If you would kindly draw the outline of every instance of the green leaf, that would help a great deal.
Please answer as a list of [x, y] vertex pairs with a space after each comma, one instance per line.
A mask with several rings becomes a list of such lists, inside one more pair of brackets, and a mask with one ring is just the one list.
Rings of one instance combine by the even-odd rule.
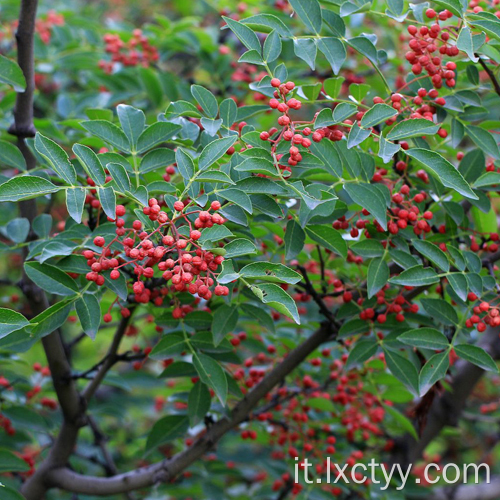
[[26, 170], [26, 163], [24, 158], [20, 150], [16, 146], [9, 142], [0, 139], [0, 162], [17, 169], [24, 171]]
[[418, 119], [410, 119], [404, 120], [396, 124], [389, 132], [386, 138], [392, 141], [406, 139], [414, 137], [419, 137], [436, 134], [441, 126], [426, 119], [420, 118]]
[[257, 36], [252, 29], [245, 25], [228, 17], [222, 15], [222, 17], [229, 27], [245, 47], [249, 50], [256, 50], [260, 55], [261, 51], [261, 47], [260, 42]]
[[30, 224], [28, 219], [24, 218], [14, 218], [8, 222], [3, 231], [4, 235], [9, 239], [15, 243], [20, 243], [24, 242], [27, 238], [29, 233], [30, 228]]
[[213, 334], [214, 345], [218, 346], [224, 338], [236, 328], [239, 316], [237, 306], [232, 306], [225, 304], [214, 311], [212, 326], [211, 330]]
[[178, 332], [171, 332], [164, 335], [150, 353], [150, 357], [153, 359], [163, 359], [170, 356], [174, 354], [178, 354], [187, 349], [186, 341], [182, 333]]
[[92, 120], [80, 122], [80, 125], [84, 127], [88, 131], [114, 147], [120, 151], [130, 153], [130, 144], [128, 138], [122, 130], [114, 124], [106, 120]]
[[438, 274], [430, 267], [425, 268], [421, 265], [417, 265], [402, 272], [401, 274], [390, 279], [388, 283], [405, 286], [424, 286], [434, 284], [440, 281]]
[[54, 171], [66, 182], [71, 185], [76, 185], [76, 172], [67, 155], [61, 147], [53, 141], [37, 132], [35, 139], [35, 149], [47, 160]]
[[439, 380], [443, 379], [446, 375], [449, 365], [449, 353], [447, 351], [433, 355], [426, 363], [421, 370], [419, 377], [419, 392], [421, 397], [425, 395], [432, 386]]
[[473, 62], [476, 63], [479, 59], [474, 52], [474, 47], [471, 30], [468, 26], [463, 25], [462, 29], [460, 31], [459, 35], [457, 39], [456, 45], [459, 50], [464, 51]]
[[346, 241], [342, 237], [341, 233], [329, 225], [306, 225], [306, 231], [307, 235], [322, 246], [330, 250], [344, 258], [347, 258], [347, 252], [348, 250]]
[[217, 119], [217, 120], [205, 117], [202, 117], [200, 121], [201, 124], [204, 130], [209, 136], [214, 137], [215, 137], [217, 133], [222, 125], [222, 119]]
[[267, 33], [274, 29], [281, 35], [284, 37], [291, 37], [292, 35], [290, 29], [275, 15], [264, 13], [254, 15], [242, 20], [243, 23], [253, 27], [252, 28], [256, 31]]
[[356, 365], [360, 365], [370, 358], [376, 354], [378, 346], [377, 342], [373, 339], [367, 339], [363, 340], [360, 340], [355, 343], [353, 348], [350, 352], [348, 358], [346, 362], [345, 368], [348, 369]]
[[0, 338], [5, 337], [11, 333], [19, 330], [23, 328], [29, 324], [29, 321], [21, 314], [17, 312], [10, 309], [4, 308], [0, 308]]
[[105, 184], [106, 180], [106, 176], [105, 171], [98, 157], [94, 151], [88, 147], [80, 144], [75, 144], [72, 149], [84, 169], [92, 180], [96, 181], [96, 184], [101, 186]]
[[342, 102], [336, 106], [333, 112], [333, 119], [335, 123], [339, 123], [350, 117], [352, 115], [357, 111], [357, 108], [354, 104]]
[[456, 273], [451, 273], [447, 275], [448, 281], [452, 288], [458, 296], [462, 301], [466, 301], [468, 293], [468, 283], [466, 278], [463, 273], [458, 272]]
[[174, 440], [174, 439], [184, 437], [188, 430], [189, 426], [189, 421], [187, 416], [183, 415], [169, 415], [162, 418], [155, 423], [148, 436], [146, 446], [146, 452], [148, 452], [167, 442]]
[[[30, 466], [22, 459], [10, 451], [6, 449], [0, 448], [0, 473], [13, 472], [25, 472], [30, 470]], [[3, 490], [0, 489], [0, 494], [2, 494], [2, 500], [3, 498]]]
[[216, 119], [218, 112], [218, 105], [217, 100], [213, 94], [207, 89], [199, 85], [191, 85], [191, 93], [201, 107], [207, 115], [211, 118]]
[[5, 486], [0, 483], [0, 487], [2, 487], [1, 494], [2, 492], [2, 500], [26, 500], [24, 496], [17, 492], [13, 489], [7, 486]]
[[300, 324], [300, 319], [295, 302], [290, 295], [279, 286], [275, 284], [259, 284], [251, 287], [252, 292], [264, 303], [275, 309], [282, 314], [294, 320], [298, 324]]
[[57, 302], [32, 319], [30, 323], [34, 325], [31, 329], [31, 335], [36, 338], [40, 338], [51, 333], [64, 324], [73, 306], [74, 298], [67, 299]]
[[412, 148], [405, 153], [422, 164], [445, 186], [453, 189], [467, 198], [477, 200], [477, 196], [472, 190], [467, 182], [449, 161], [436, 152], [425, 149], [417, 148]]
[[378, 103], [368, 110], [363, 116], [360, 123], [362, 127], [369, 128], [381, 123], [394, 116], [399, 113], [393, 107], [383, 103]]
[[379, 241], [372, 239], [366, 239], [358, 241], [351, 245], [350, 249], [355, 253], [365, 258], [379, 257], [383, 255], [385, 250], [381, 243]]
[[268, 62], [273, 62], [278, 58], [281, 53], [282, 45], [280, 36], [276, 30], [273, 30], [266, 38], [263, 48], [263, 57], [264, 61]]
[[356, 121], [351, 128], [348, 135], [347, 142], [347, 148], [350, 149], [360, 144], [371, 135], [371, 131], [368, 129], [364, 129], [360, 127]]
[[473, 187], [475, 188], [498, 185], [500, 184], [500, 173], [496, 172], [487, 172], [482, 175], [473, 183]]
[[177, 134], [181, 130], [181, 126], [170, 122], [156, 122], [145, 129], [139, 137], [137, 141], [137, 152], [142, 153], [160, 144], [169, 140]]
[[444, 324], [449, 326], [458, 325], [458, 316], [455, 308], [443, 299], [438, 299], [422, 298], [421, 302], [424, 309], [430, 317]]
[[75, 308], [83, 330], [93, 341], [99, 329], [101, 319], [101, 309], [98, 301], [95, 295], [91, 294], [85, 294], [75, 302]]
[[123, 193], [130, 192], [132, 188], [131, 187], [130, 179], [126, 170], [124, 166], [118, 163], [108, 163], [106, 166], [109, 171], [112, 178], [119, 190], [123, 192]]
[[238, 171], [251, 172], [257, 174], [272, 175], [270, 176], [278, 177], [277, 169], [273, 163], [267, 159], [255, 157], [251, 157], [246, 159], [235, 167], [235, 170]]
[[302, 251], [305, 241], [305, 233], [301, 226], [294, 219], [290, 219], [287, 224], [285, 233], [284, 237], [285, 249], [285, 260], [289, 261], [293, 259]]
[[239, 189], [233, 188], [229, 188], [220, 191], [219, 190], [217, 194], [223, 198], [237, 205], [250, 214], [253, 212], [253, 208], [251, 200], [249, 196], [243, 191]]
[[367, 284], [368, 298], [372, 297], [380, 290], [386, 285], [389, 279], [390, 275], [389, 267], [383, 258], [374, 258], [370, 263], [367, 273]]
[[310, 68], [314, 71], [315, 69], [315, 62], [317, 54], [317, 46], [315, 40], [309, 39], [299, 38], [301, 39], [294, 39], [293, 41], [294, 51], [295, 55], [306, 62]]
[[104, 211], [107, 216], [114, 220], [116, 217], [116, 198], [114, 189], [110, 186], [106, 187], [102, 187], [97, 189], [98, 194], [101, 205]]
[[261, 279], [269, 282], [295, 284], [297, 283], [303, 278], [300, 274], [286, 266], [278, 263], [264, 262], [254, 262], [243, 267], [239, 272], [240, 276], [250, 279]]
[[180, 361], [173, 363], [166, 368], [157, 378], [172, 378], [193, 377], [197, 375], [197, 373], [194, 367], [191, 363]]
[[197, 371], [201, 381], [213, 389], [222, 405], [225, 406], [228, 392], [228, 385], [226, 376], [224, 370], [216, 360], [202, 353], [197, 353], [193, 355], [193, 363]]
[[206, 182], [223, 183], [235, 185], [236, 184], [228, 175], [221, 171], [215, 170], [206, 171], [199, 173], [196, 177], [196, 181], [202, 182]]
[[330, 64], [334, 73], [336, 76], [339, 72], [346, 59], [346, 50], [344, 45], [340, 39], [331, 37], [323, 37], [318, 40], [318, 46], [319, 50], [323, 53]]
[[191, 428], [195, 426], [203, 420], [206, 414], [210, 410], [211, 400], [210, 392], [205, 384], [198, 381], [192, 388], [189, 394], [188, 401], [188, 415]]
[[46, 238], [50, 233], [52, 226], [52, 216], [48, 214], [41, 214], [33, 220], [32, 227], [35, 233], [41, 238]]
[[410, 434], [414, 437], [415, 441], [418, 441], [419, 438], [415, 429], [411, 421], [401, 413], [397, 409], [392, 406], [387, 405], [383, 404], [385, 411], [391, 416], [395, 423], [398, 428]]
[[494, 137], [489, 131], [477, 126], [469, 125], [466, 127], [466, 131], [469, 136], [480, 149], [486, 154], [492, 157], [497, 160], [500, 159], [500, 154], [498, 145]]
[[308, 29], [319, 35], [322, 27], [322, 17], [321, 8], [318, 0], [289, 0], [290, 5]]
[[380, 191], [374, 186], [370, 184], [360, 183], [356, 184], [352, 183], [345, 183], [344, 188], [347, 193], [354, 202], [364, 208], [373, 215], [385, 231], [387, 228], [387, 208], [385, 200]]
[[322, 411], [331, 412], [335, 412], [336, 408], [331, 400], [320, 397], [313, 397], [308, 399], [307, 406], [313, 409]]
[[500, 21], [492, 13], [486, 12], [480, 12], [473, 15], [469, 13], [468, 17], [470, 22], [474, 27], [479, 27], [487, 34], [491, 37], [495, 38], [500, 41]]
[[391, 142], [386, 140], [381, 134], [379, 137], [379, 147], [378, 156], [382, 159], [385, 164], [391, 161], [396, 153], [402, 148], [399, 144], [395, 144]]
[[139, 136], [141, 135], [144, 129], [146, 120], [143, 111], [128, 105], [121, 104], [117, 106], [117, 114], [122, 128], [130, 143], [133, 150], [135, 150]]
[[398, 336], [398, 340], [407, 345], [419, 348], [437, 350], [447, 349], [449, 346], [449, 342], [443, 333], [433, 328], [423, 327], [425, 328], [418, 328], [409, 330]]
[[426, 240], [414, 239], [412, 243], [415, 249], [422, 255], [427, 258], [441, 269], [442, 271], [447, 272], [449, 271], [449, 261], [447, 255], [436, 245]]
[[359, 36], [349, 39], [347, 42], [349, 45], [361, 54], [368, 58], [372, 63], [377, 64], [378, 60], [378, 56], [376, 47], [373, 44], [367, 37], [363, 36]]
[[27, 275], [34, 283], [44, 290], [52, 294], [67, 296], [73, 295], [79, 292], [79, 288], [74, 279], [57, 267], [47, 264], [42, 264], [38, 262], [25, 262], [24, 268]]
[[219, 114], [220, 117], [223, 121], [224, 126], [229, 127], [234, 124], [237, 118], [238, 109], [236, 104], [234, 100], [230, 98], [223, 100], [220, 105]]
[[411, 362], [402, 356], [389, 349], [383, 349], [387, 365], [392, 374], [407, 387], [410, 391], [416, 395], [419, 395], [419, 378], [417, 370], [412, 362]]
[[269, 331], [273, 333], [275, 332], [275, 324], [273, 319], [270, 314], [262, 309], [262, 308], [249, 303], [245, 303], [240, 305], [240, 307], [244, 314], [250, 317], [255, 319], [258, 323]]
[[226, 259], [234, 258], [242, 255], [246, 255], [253, 254], [257, 253], [257, 249], [254, 243], [247, 239], [243, 238], [237, 238], [228, 243], [223, 247], [226, 251], [225, 258]]
[[[209, 312], [200, 310], [194, 310], [186, 315], [184, 319], [185, 324], [197, 331], [210, 329], [213, 320], [213, 316]], [[170, 316], [170, 313], [166, 313]]]
[[459, 0], [433, 0], [433, 2], [442, 8], [448, 10], [461, 19], [463, 16], [463, 12], [465, 11], [464, 7], [464, 3]]
[[464, 177], [469, 183], [473, 183], [484, 172], [485, 162], [485, 157], [484, 152], [479, 149], [475, 149], [467, 152], [461, 161], [459, 166], [459, 170]]
[[215, 140], [208, 144], [203, 150], [199, 158], [199, 169], [204, 170], [215, 163], [218, 160], [224, 156], [229, 148], [233, 145], [237, 138], [235, 135]]
[[[318, 143], [313, 142], [310, 147], [310, 151], [321, 160], [322, 160], [325, 166], [326, 170], [333, 175], [337, 177], [342, 177], [342, 161], [339, 154], [336, 149], [333, 142], [328, 140], [324, 140]], [[331, 115], [331, 110], [327, 110]]]
[[66, 203], [67, 209], [69, 214], [77, 224], [80, 224], [82, 220], [82, 217], [86, 195], [86, 190], [79, 187], [67, 189], [66, 194]]
[[189, 181], [193, 177], [194, 173], [194, 163], [190, 155], [186, 151], [181, 148], [177, 148], [175, 155], [175, 160], [177, 164], [178, 170], [181, 175], [185, 180]]
[[323, 83], [324, 90], [327, 95], [334, 99], [338, 96], [342, 88], [342, 85], [346, 79], [342, 76], [338, 76], [338, 77], [326, 79]]
[[215, 225], [212, 227], [206, 228], [202, 231], [202, 235], [199, 241], [203, 244], [207, 242], [212, 243], [221, 240], [221, 239], [233, 236], [232, 232], [224, 226]]
[[26, 87], [26, 81], [23, 72], [19, 66], [16, 62], [0, 54], [0, 82], [5, 83], [13, 87], [15, 91], [20, 93], [25, 91]]
[[466, 344], [460, 344], [454, 346], [455, 353], [461, 358], [485, 370], [490, 371], [497, 373], [499, 372], [498, 368], [495, 362], [487, 352], [483, 349], [477, 346], [470, 345]]

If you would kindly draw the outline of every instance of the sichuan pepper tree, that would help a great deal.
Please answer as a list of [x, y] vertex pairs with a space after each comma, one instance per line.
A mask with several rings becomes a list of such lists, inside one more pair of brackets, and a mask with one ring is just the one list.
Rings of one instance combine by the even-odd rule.
[[[500, 88], [498, 80], [500, 15], [496, 2], [445, 0], [426, 3], [295, 0], [211, 8], [199, 4], [157, 14], [143, 28], [132, 28], [130, 10], [112, 30], [94, 24], [98, 6], [76, 6], [74, 11], [53, 12], [31, 0], [22, 0], [18, 22], [13, 18], [17, 5], [6, 2], [0, 61], [2, 130], [0, 199], [3, 203], [0, 414], [1, 499], [74, 498], [154, 498], [330, 498], [448, 498], [446, 490], [425, 490], [424, 463], [495, 461], [498, 436], [490, 430], [498, 415], [499, 306], [496, 262], [500, 257], [497, 228]], [[395, 480], [387, 493], [376, 484], [309, 484], [293, 481], [296, 458], [314, 461], [313, 478], [324, 476], [327, 457], [350, 468], [375, 456], [379, 462], [414, 464], [413, 481], [403, 492]], [[474, 484], [457, 487], [452, 498], [492, 498], [498, 495], [498, 479], [480, 489]], [[444, 426], [461, 425], [455, 434]]]

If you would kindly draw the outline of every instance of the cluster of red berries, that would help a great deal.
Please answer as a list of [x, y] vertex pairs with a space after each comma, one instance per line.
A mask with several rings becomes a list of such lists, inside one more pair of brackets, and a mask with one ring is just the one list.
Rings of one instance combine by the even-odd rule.
[[[476, 328], [478, 332], [484, 332], [488, 325], [494, 327], [500, 326], [500, 309], [496, 306], [492, 306], [489, 302], [483, 301], [478, 305], [473, 307], [472, 313], [471, 317], [467, 319], [465, 324], [467, 328]], [[469, 291], [468, 298], [469, 300], [474, 301], [479, 298], [473, 293]]]
[[[93, 242], [101, 251], [87, 250], [83, 252], [91, 271], [87, 273], [86, 279], [102, 286], [105, 281], [103, 272], [110, 271], [109, 277], [113, 280], [120, 279], [121, 269], [128, 266], [133, 268], [128, 274], [137, 276], [132, 286], [135, 302], [146, 303], [152, 301], [159, 306], [169, 292], [181, 292], [186, 291], [203, 299], [208, 300], [214, 295], [227, 295], [230, 289], [218, 284], [211, 290], [215, 282], [216, 272], [224, 259], [222, 249], [203, 250], [197, 243], [201, 236], [201, 229], [223, 224], [225, 219], [217, 213], [221, 206], [218, 201], [213, 201], [209, 210], [184, 210], [190, 201], [175, 201], [174, 206], [174, 214], [170, 217], [156, 198], [151, 198], [147, 206], [143, 207], [143, 213], [158, 226], [150, 232], [145, 231], [140, 220], [133, 220], [131, 229], [125, 227], [126, 208], [122, 205], [116, 206], [116, 219], [107, 218], [116, 225], [116, 236], [108, 243], [103, 236], [96, 236]], [[161, 279], [158, 287], [147, 281], [155, 277], [156, 269], [161, 272]], [[173, 312], [174, 317], [179, 318], [187, 314], [184, 307], [176, 307]], [[121, 314], [127, 317], [130, 313], [129, 309], [121, 308]], [[112, 321], [109, 311], [104, 317], [104, 321]], [[114, 244], [122, 245], [123, 249], [111, 249]], [[188, 234], [180, 230], [181, 226], [187, 226]], [[171, 282], [170, 290], [164, 283]], [[188, 216], [196, 217], [193, 223]], [[161, 202], [164, 208], [166, 202]]]
[[43, 20], [43, 18], [37, 19], [35, 28], [41, 39], [43, 43], [48, 44], [50, 41], [52, 34], [52, 28], [55, 26], [60, 26], [64, 25], [64, 18], [62, 14], [59, 14], [52, 10], [51, 9]]
[[[409, 119], [426, 119], [433, 122], [437, 111], [436, 105], [441, 106], [445, 105], [446, 101], [443, 97], [439, 97], [439, 93], [437, 89], [426, 90], [425, 88], [420, 88], [417, 92], [417, 96], [413, 96], [406, 95], [400, 92], [394, 93], [389, 98], [385, 100], [378, 96], [373, 97], [374, 104], [383, 103], [390, 101], [390, 105], [397, 110], [400, 115], [404, 113], [409, 113]], [[440, 128], [437, 133], [442, 138], [446, 138], [448, 134], [444, 128]], [[385, 121], [386, 125], [391, 125], [397, 121], [397, 115]], [[360, 119], [366, 111], [359, 111], [355, 119]], [[449, 62], [450, 66], [456, 67], [455, 63]]]
[[470, 251], [477, 252], [481, 250], [486, 251], [490, 253], [494, 253], [499, 250], [499, 246], [498, 242], [500, 238], [499, 233], [481, 233], [477, 231], [474, 231], [473, 234], [481, 237], [481, 245], [476, 241], [475, 236], [471, 236]]
[[12, 424], [11, 420], [3, 415], [1, 413], [0, 415], [0, 427], [4, 429], [5, 433], [10, 436], [11, 436], [15, 435], [16, 431]]
[[[380, 324], [386, 323], [388, 314], [394, 314], [396, 322], [404, 322], [405, 320], [404, 312], [408, 312], [414, 314], [418, 312], [419, 308], [418, 304], [412, 303], [406, 299], [402, 293], [398, 294], [395, 298], [391, 298], [390, 303], [386, 298], [386, 292], [389, 288], [389, 285], [385, 285], [380, 291], [376, 293], [377, 305], [380, 306], [385, 306], [385, 311], [376, 313], [373, 308], [367, 308], [361, 311], [359, 315], [361, 320], [370, 321], [376, 321]], [[362, 306], [364, 299], [360, 298], [357, 302], [359, 306]], [[382, 338], [381, 333], [378, 338]]]
[[116, 63], [120, 63], [126, 66], [135, 66], [140, 65], [144, 67], [148, 67], [159, 60], [159, 54], [157, 48], [151, 45], [148, 39], [140, 29], [135, 29], [132, 34], [132, 38], [126, 42], [118, 35], [110, 34], [105, 34], [103, 38], [105, 45], [105, 51], [111, 55], [111, 61], [103, 60], [99, 61], [99, 67], [107, 73], [112, 73]]
[[[288, 165], [280, 165], [280, 169], [291, 171], [290, 167], [295, 166], [303, 160], [299, 145], [308, 150], [312, 143], [308, 136], [312, 134], [312, 138], [318, 142], [323, 138], [318, 133], [314, 132], [308, 127], [303, 128], [300, 133], [295, 128], [298, 122], [293, 122], [289, 114], [289, 110], [299, 110], [303, 104], [294, 97], [287, 98], [287, 96], [295, 87], [295, 83], [291, 81], [283, 83], [277, 78], [273, 78], [270, 83], [275, 89], [273, 98], [268, 102], [271, 109], [276, 109], [282, 114], [276, 122], [283, 128], [275, 140], [270, 137], [278, 132], [278, 128], [273, 128], [269, 131], [263, 131], [260, 135], [260, 139], [272, 143], [272, 153], [275, 153], [280, 140], [284, 140], [292, 144], [289, 149], [289, 157], [287, 161]], [[279, 154], [275, 156], [279, 162], [282, 159], [283, 155]]]
[[[412, 72], [416, 75], [420, 75], [424, 70], [431, 79], [433, 86], [437, 89], [441, 88], [444, 81], [448, 87], [454, 87], [456, 83], [455, 76], [456, 63], [450, 62], [443, 66], [442, 56], [454, 57], [459, 54], [458, 46], [449, 44], [450, 34], [437, 23], [429, 27], [425, 26], [417, 27], [413, 25], [408, 26], [408, 32], [410, 36], [409, 46], [410, 50], [406, 54], [406, 58], [412, 65]], [[427, 9], [426, 14], [429, 19], [433, 19], [437, 16], [440, 20], [446, 20], [454, 15], [448, 11], [443, 11], [438, 14], [432, 9]]]
[[[310, 425], [310, 413], [316, 411], [317, 400], [323, 399], [337, 403], [335, 417], [340, 419], [342, 430], [349, 442], [353, 443], [358, 439], [365, 442], [373, 436], [380, 437], [383, 433], [380, 426], [385, 417], [385, 411], [377, 396], [364, 388], [360, 372], [354, 369], [347, 373], [342, 373], [348, 354], [344, 354], [340, 360], [336, 360], [331, 363], [329, 381], [326, 385], [321, 385], [308, 375], [296, 380], [296, 387], [281, 387], [266, 396], [266, 409], [253, 415], [250, 421], [240, 433], [241, 438], [245, 440], [254, 440], [258, 438], [257, 421], [271, 426], [271, 444], [277, 447], [272, 453], [272, 459], [283, 460], [288, 457], [293, 459], [313, 455], [317, 461], [315, 473], [324, 474], [328, 465], [327, 458], [337, 453], [335, 445], [337, 440], [327, 423], [318, 428]], [[257, 369], [253, 367], [254, 360], [248, 358], [243, 365], [248, 371], [248, 378], [244, 375], [245, 369], [241, 367], [235, 375], [236, 380], [245, 380], [245, 389], [251, 386], [264, 376], [266, 369]], [[351, 468], [364, 456], [362, 451], [354, 450], [345, 460]], [[290, 480], [286, 474], [273, 482], [273, 490], [278, 491]], [[312, 366], [318, 367], [323, 364], [322, 358], [314, 358], [309, 360]], [[331, 357], [331, 350], [325, 347], [320, 354], [324, 359]], [[327, 385], [335, 381], [337, 385], [334, 391], [326, 390]], [[301, 484], [294, 485], [296, 493], [301, 492]], [[384, 445], [384, 450], [391, 444], [388, 440]], [[258, 354], [262, 360], [266, 357], [264, 353]], [[337, 472], [332, 468], [332, 473]]]
[[[410, 193], [409, 185], [404, 184], [398, 192], [392, 195], [393, 206], [389, 212], [390, 220], [388, 224], [388, 232], [395, 235], [401, 230], [406, 228], [411, 225], [415, 234], [429, 233], [431, 228], [428, 221], [434, 217], [432, 211], [424, 211], [423, 214], [417, 204], [423, 203], [428, 195], [423, 191], [416, 194], [410, 199], [406, 199]], [[365, 230], [365, 236], [368, 238], [372, 237], [366, 227], [371, 221], [360, 216], [370, 216], [370, 212], [363, 208], [360, 213], [355, 214], [348, 220], [346, 216], [342, 216], [332, 223], [333, 228], [339, 230], [348, 230], [351, 226], [350, 235], [354, 238], [358, 237], [361, 230]], [[378, 232], [384, 232], [378, 221], [374, 219], [373, 223]], [[351, 227], [352, 221], [357, 218], [356, 222]]]

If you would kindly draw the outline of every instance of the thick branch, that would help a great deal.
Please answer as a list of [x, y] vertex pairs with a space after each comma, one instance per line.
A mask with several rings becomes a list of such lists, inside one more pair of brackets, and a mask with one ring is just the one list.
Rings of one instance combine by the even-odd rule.
[[34, 38], [36, 16], [38, 0], [22, 0], [21, 4], [18, 27], [16, 31], [17, 49], [17, 55], [18, 63], [23, 72], [26, 82], [26, 90], [17, 94], [14, 115], [15, 120], [13, 125], [9, 128], [9, 133], [15, 135], [21, 140], [27, 137], [33, 137], [36, 131], [33, 122], [33, 99], [35, 87]]
[[72, 492], [100, 496], [104, 496], [127, 492], [146, 487], [172, 479], [211, 449], [218, 442], [222, 436], [245, 420], [261, 399], [278, 384], [318, 347], [334, 335], [336, 331], [330, 324], [325, 322], [317, 331], [297, 347], [250, 392], [232, 410], [230, 419], [224, 418], [213, 425], [206, 434], [189, 448], [179, 453], [170, 459], [130, 472], [109, 478], [91, 477], [78, 474], [68, 469], [62, 469], [50, 471], [46, 479], [50, 485]]

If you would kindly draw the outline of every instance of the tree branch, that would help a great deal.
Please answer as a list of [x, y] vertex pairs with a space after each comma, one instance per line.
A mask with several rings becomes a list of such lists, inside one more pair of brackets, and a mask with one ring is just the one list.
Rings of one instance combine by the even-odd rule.
[[491, 81], [496, 93], [500, 96], [500, 84], [498, 80], [494, 74], [483, 59], [477, 54], [474, 55], [479, 58], [479, 62], [482, 67], [487, 74]]
[[9, 129], [9, 133], [18, 137], [18, 139], [24, 143], [24, 138], [34, 136], [36, 132], [33, 122], [33, 105], [35, 85], [34, 40], [35, 26], [38, 0], [22, 0], [20, 9], [19, 22], [16, 32], [17, 50], [17, 55], [18, 63], [23, 72], [26, 82], [26, 88], [24, 92], [17, 92], [16, 101], [14, 112], [14, 122]]
[[204, 435], [189, 448], [177, 454], [170, 459], [136, 470], [109, 478], [91, 477], [78, 474], [66, 468], [49, 471], [47, 475], [47, 481], [50, 486], [58, 487], [70, 492], [101, 496], [123, 493], [150, 486], [172, 479], [211, 449], [225, 434], [245, 420], [261, 399], [313, 352], [316, 348], [336, 334], [336, 329], [326, 321], [320, 328], [302, 343], [289, 353], [287, 357], [277, 366], [251, 391], [232, 409], [230, 419], [224, 418], [215, 423]]
[[103, 361], [98, 363], [96, 367], [100, 366], [95, 376], [91, 381], [83, 392], [84, 399], [88, 402], [92, 397], [102, 382], [107, 373], [118, 360], [119, 359], [117, 352], [122, 339], [126, 331], [132, 316], [134, 309], [130, 307], [131, 313], [127, 318], [122, 318], [115, 333], [113, 340]]

